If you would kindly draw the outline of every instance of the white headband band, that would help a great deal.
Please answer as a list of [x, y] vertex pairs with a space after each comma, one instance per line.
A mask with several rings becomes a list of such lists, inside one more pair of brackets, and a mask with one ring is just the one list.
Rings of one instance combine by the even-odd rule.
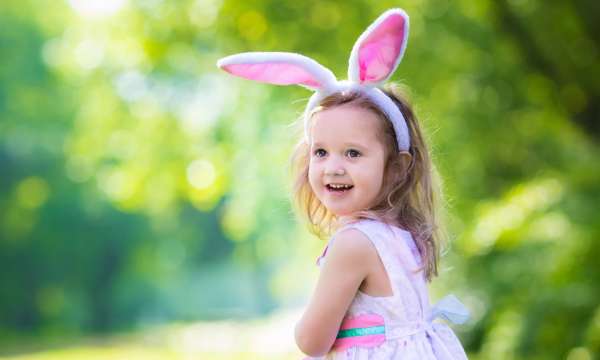
[[299, 85], [316, 91], [309, 100], [305, 110], [304, 119], [305, 138], [309, 142], [309, 114], [324, 98], [335, 93], [346, 91], [362, 93], [377, 105], [392, 123], [394, 128], [399, 150], [408, 150], [410, 146], [410, 139], [406, 120], [397, 106], [378, 86], [391, 77], [401, 60], [407, 44], [409, 25], [408, 15], [401, 9], [390, 9], [384, 13], [367, 28], [355, 43], [349, 59], [348, 80], [338, 81], [332, 72], [314, 60], [300, 54], [283, 52], [251, 52], [232, 55], [218, 60], [217, 66], [234, 75], [256, 81], [279, 85]]

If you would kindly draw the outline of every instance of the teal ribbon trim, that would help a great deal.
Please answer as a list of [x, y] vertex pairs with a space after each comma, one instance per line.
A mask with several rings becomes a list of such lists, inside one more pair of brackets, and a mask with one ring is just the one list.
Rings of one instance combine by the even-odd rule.
[[358, 336], [365, 336], [370, 335], [385, 334], [385, 326], [373, 326], [375, 327], [360, 328], [356, 328], [341, 330], [338, 332], [337, 339]]

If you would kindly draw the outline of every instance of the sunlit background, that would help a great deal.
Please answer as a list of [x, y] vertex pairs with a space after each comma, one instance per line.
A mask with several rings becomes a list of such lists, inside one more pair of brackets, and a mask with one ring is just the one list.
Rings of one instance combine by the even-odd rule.
[[292, 333], [319, 272], [314, 262], [324, 243], [309, 234], [291, 210], [288, 158], [298, 135], [293, 125], [310, 93], [301, 88], [266, 86], [234, 78], [215, 68], [217, 58], [242, 51], [295, 51], [311, 56], [344, 78], [351, 46], [364, 28], [386, 9], [400, 6], [412, 17], [407, 53], [392, 80], [406, 84], [444, 180], [452, 238], [440, 274], [430, 287], [433, 301], [452, 291], [472, 310], [472, 320], [454, 328], [472, 359], [595, 359], [600, 353], [600, 91], [600, 9], [596, 1], [487, 0], [319, 1], [133, 0], [1, 1], [0, 11], [0, 359], [300, 359]]

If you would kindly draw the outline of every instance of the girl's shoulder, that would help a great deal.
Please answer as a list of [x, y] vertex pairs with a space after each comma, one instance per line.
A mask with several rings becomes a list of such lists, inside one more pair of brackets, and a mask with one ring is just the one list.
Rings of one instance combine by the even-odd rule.
[[343, 233], [349, 229], [357, 229], [365, 236], [374, 247], [377, 253], [387, 252], [388, 246], [394, 246], [399, 239], [407, 244], [413, 252], [414, 243], [410, 232], [396, 225], [391, 224], [382, 220], [373, 218], [359, 218], [348, 221], [339, 227], [331, 236], [322, 253], [317, 259], [317, 265], [321, 266], [324, 262], [329, 249], [337, 242], [337, 239], [341, 237]]
[[347, 222], [334, 232], [326, 246], [331, 247], [343, 233], [350, 229], [355, 229], [363, 233], [370, 243], [372, 243], [378, 252], [382, 252], [389, 246], [394, 246], [399, 241], [403, 242], [410, 246], [414, 245], [412, 236], [410, 232], [398, 226], [378, 219], [366, 218], [361, 218]]
[[317, 265], [321, 266], [333, 251], [350, 254], [355, 253], [366, 255], [368, 253], [374, 242], [373, 232], [367, 229], [369, 224], [359, 221], [352, 221], [337, 229], [331, 236], [325, 247], [323, 252], [317, 260]]
[[393, 248], [403, 248], [409, 250], [420, 264], [420, 253], [418, 249], [414, 238], [411, 232], [400, 226], [379, 219], [364, 218], [350, 222], [338, 230], [342, 231], [349, 228], [356, 228], [365, 234], [373, 244], [380, 254], [383, 252], [387, 252]]

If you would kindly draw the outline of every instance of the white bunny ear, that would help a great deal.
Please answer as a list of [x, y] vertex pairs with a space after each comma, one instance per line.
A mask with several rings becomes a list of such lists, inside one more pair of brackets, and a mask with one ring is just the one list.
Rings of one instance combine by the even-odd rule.
[[409, 19], [407, 14], [401, 9], [390, 9], [384, 13], [368, 27], [358, 39], [352, 50], [349, 62], [348, 79], [351, 81], [363, 84], [375, 84], [387, 80], [393, 73], [397, 67], [402, 57], [406, 47], [409, 29]]
[[218, 67], [234, 75], [251, 80], [278, 85], [300, 85], [315, 90], [325, 88], [335, 83], [336, 79], [332, 72], [314, 60], [300, 54], [283, 52], [249, 52], [232, 55], [221, 59], [216, 63]]

